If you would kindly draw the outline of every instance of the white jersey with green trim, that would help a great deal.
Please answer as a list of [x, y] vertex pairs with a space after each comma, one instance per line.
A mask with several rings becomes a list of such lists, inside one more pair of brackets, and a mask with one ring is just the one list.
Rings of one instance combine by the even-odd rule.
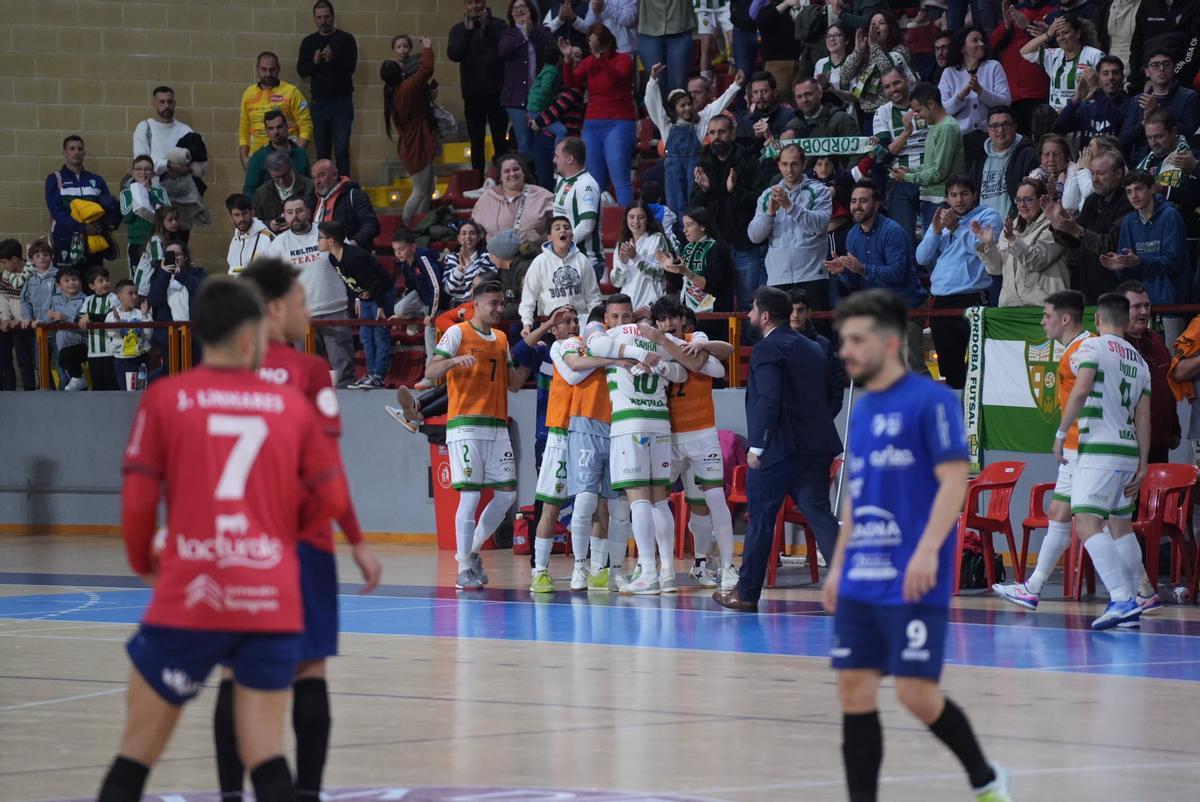
[[1096, 373], [1094, 383], [1079, 417], [1079, 465], [1132, 471], [1137, 469], [1139, 461], [1139, 447], [1134, 426], [1135, 410], [1142, 397], [1149, 397], [1151, 392], [1149, 368], [1136, 349], [1125, 340], [1113, 335], [1101, 335], [1083, 340], [1078, 349], [1078, 370], [1092, 368]]
[[623, 356], [641, 361], [648, 354], [656, 354], [661, 360], [652, 371], [643, 372], [636, 367], [610, 366], [605, 369], [612, 408], [610, 435], [614, 437], [625, 434], [671, 434], [671, 425], [667, 397], [668, 382], [686, 380], [687, 372], [679, 363], [671, 361], [653, 341], [643, 336], [637, 324], [630, 324], [603, 331], [594, 331], [585, 339], [589, 352], [596, 356], [615, 358]]
[[585, 237], [576, 236], [576, 247], [594, 261], [603, 258], [600, 224], [601, 190], [595, 179], [585, 170], [569, 178], [558, 177], [553, 198], [553, 214], [568, 217], [574, 230], [578, 229], [582, 221], [593, 220], [594, 224], [590, 233]]

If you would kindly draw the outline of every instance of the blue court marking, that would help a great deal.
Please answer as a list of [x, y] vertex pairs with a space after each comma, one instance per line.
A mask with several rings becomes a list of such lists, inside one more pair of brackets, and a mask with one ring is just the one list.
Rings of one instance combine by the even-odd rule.
[[[641, 647], [825, 658], [831, 644], [832, 618], [807, 608], [804, 613], [744, 615], [722, 610], [705, 597], [635, 598], [561, 593], [544, 600], [460, 596], [445, 588], [408, 588], [406, 595], [341, 595], [341, 626], [343, 633], [419, 637], [490, 639], [626, 647]], [[946, 662], [963, 666], [1101, 674], [1200, 682], [1200, 637], [1172, 633], [1171, 622], [1147, 620], [1142, 631], [1113, 631], [1101, 633], [1061, 625], [1078, 616], [1059, 616], [1056, 626], [1049, 615], [989, 612], [989, 621], [968, 621], [958, 614], [978, 611], [956, 611], [947, 633]], [[124, 624], [137, 623], [149, 598], [148, 588], [0, 597], [0, 618], [15, 621], [45, 620]]]

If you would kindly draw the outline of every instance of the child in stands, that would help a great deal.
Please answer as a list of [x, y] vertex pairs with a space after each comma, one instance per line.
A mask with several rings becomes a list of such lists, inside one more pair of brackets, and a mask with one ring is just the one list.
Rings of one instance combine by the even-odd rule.
[[[67, 391], [78, 391], [87, 389], [87, 383], [83, 375], [83, 366], [87, 353], [86, 337], [83, 331], [76, 329], [57, 330], [55, 339], [57, 344], [61, 387]], [[47, 316], [48, 322], [74, 324], [80, 320], [85, 298], [79, 273], [73, 268], [67, 267], [59, 270], [56, 277], [56, 285]]]
[[35, 389], [33, 367], [34, 353], [32, 333], [26, 330], [22, 317], [21, 298], [23, 287], [34, 271], [33, 266], [24, 260], [22, 246], [16, 239], [0, 240], [0, 390], [15, 390], [17, 372], [14, 368], [12, 353], [16, 349], [16, 363], [21, 374], [22, 387], [27, 390]]
[[[87, 284], [89, 294], [85, 296], [80, 324], [86, 330], [91, 323], [100, 323], [105, 321], [110, 310], [117, 305], [117, 295], [110, 291], [110, 274], [106, 267], [101, 266], [93, 269], [88, 273]], [[107, 332], [103, 329], [93, 328], [87, 332], [87, 360], [93, 390], [118, 390], [112, 354], [109, 353]]]
[[[150, 330], [141, 328], [106, 329], [108, 351], [112, 359], [118, 390], [129, 390], [129, 374], [136, 374], [140, 368], [147, 363], [147, 355], [150, 349]], [[104, 318], [107, 323], [136, 323], [152, 321], [148, 300], [143, 299], [139, 307], [136, 285], [130, 280], [117, 281], [115, 290], [116, 302]]]

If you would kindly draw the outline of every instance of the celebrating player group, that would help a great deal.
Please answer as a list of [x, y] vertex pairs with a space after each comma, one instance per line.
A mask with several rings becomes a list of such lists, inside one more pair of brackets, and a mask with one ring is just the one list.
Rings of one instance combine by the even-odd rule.
[[[246, 771], [259, 802], [319, 798], [331, 723], [324, 661], [337, 653], [338, 599], [331, 520], [340, 523], [369, 592], [380, 581], [381, 565], [358, 529], [338, 449], [339, 407], [324, 363], [290, 348], [308, 326], [303, 289], [288, 264], [266, 258], [251, 265], [238, 280], [210, 278], [192, 300], [194, 330], [205, 349], [201, 367], [154, 383], [142, 398], [126, 449], [123, 524], [130, 565], [153, 587], [151, 605], [127, 648], [131, 663], [125, 732], [99, 794], [100, 802], [137, 801], [183, 709], [218, 664], [223, 672], [213, 719], [222, 799], [240, 801]], [[694, 314], [671, 298], [660, 299], [638, 318], [629, 297], [617, 293], [592, 310], [582, 328], [576, 310], [564, 305], [511, 349], [501, 325], [503, 288], [485, 279], [473, 289], [473, 314], [444, 333], [425, 375], [445, 382], [448, 395], [447, 441], [453, 487], [460, 492], [456, 518], [458, 589], [479, 590], [489, 582], [479, 551], [516, 501], [516, 462], [508, 428], [508, 398], [534, 369], [546, 378], [545, 437], [535, 494], [542, 507], [533, 549], [532, 594], [555, 591], [548, 564], [562, 507], [571, 503], [572, 591], [650, 595], [677, 592], [670, 489], [681, 478], [696, 546], [691, 575], [702, 587], [732, 590], [738, 581], [712, 390], [734, 348], [700, 332]], [[966, 496], [967, 451], [959, 402], [951, 391], [905, 370], [905, 303], [885, 291], [871, 289], [844, 300], [835, 314], [846, 371], [863, 392], [850, 414], [840, 533], [823, 589], [825, 609], [834, 614], [833, 666], [839, 675], [847, 784], [851, 800], [875, 800], [883, 749], [877, 697], [882, 677], [893, 675], [898, 699], [960, 759], [977, 800], [1011, 801], [1011, 774], [985, 757], [964, 712], [939, 691], [956, 544], [951, 535]], [[1062, 464], [1038, 567], [1027, 582], [993, 588], [1006, 600], [1032, 610], [1074, 524], [1112, 598], [1092, 628], [1132, 627], [1159, 603], [1145, 577], [1129, 518], [1147, 464], [1150, 390], [1147, 365], [1121, 336], [1130, 310], [1124, 295], [1100, 297], [1094, 337], [1083, 328], [1083, 296], [1067, 290], [1046, 300], [1042, 326], [1063, 348], [1058, 385], [1064, 413], [1053, 451]], [[297, 744], [295, 780], [282, 753], [282, 727], [290, 690]], [[637, 564], [624, 576], [626, 543], [631, 534], [637, 546]], [[168, 517], [160, 530], [156, 510], [164, 498]], [[493, 498], [476, 517], [485, 488]]]

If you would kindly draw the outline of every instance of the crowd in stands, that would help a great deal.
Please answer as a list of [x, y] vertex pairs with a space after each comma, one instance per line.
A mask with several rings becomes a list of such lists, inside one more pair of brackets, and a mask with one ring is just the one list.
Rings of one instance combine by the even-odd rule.
[[[243, 189], [223, 202], [232, 230], [225, 270], [236, 275], [259, 254], [281, 255], [299, 269], [314, 320], [403, 318], [431, 354], [438, 315], [464, 302], [479, 277], [499, 277], [514, 330], [531, 330], [537, 318], [568, 302], [585, 315], [603, 294], [623, 289], [640, 308], [671, 294], [695, 313], [745, 311], [760, 285], [802, 292], [811, 311], [825, 311], [856, 290], [883, 286], [901, 295], [911, 307], [1038, 306], [1058, 289], [1079, 289], [1089, 303], [1126, 281], [1141, 281], [1153, 305], [1193, 302], [1200, 217], [1199, 17], [1191, 0], [957, 0], [694, 0], [694, 6], [666, 0], [511, 0], [504, 9], [464, 0], [462, 20], [449, 29], [446, 56], [457, 64], [476, 189], [439, 237], [429, 238], [437, 153], [450, 125], [438, 102], [432, 32], [399, 33], [380, 71], [386, 127], [413, 188], [388, 235], [365, 190], [350, 177], [357, 42], [338, 26], [332, 3], [320, 0], [312, 7], [315, 30], [299, 43], [296, 67], [308, 90], [280, 80], [280, 56], [265, 51], [254, 60], [258, 79], [241, 97], [238, 133]], [[33, 386], [35, 324], [80, 323], [78, 331], [56, 330], [50, 347], [63, 389], [94, 389], [114, 388], [166, 343], [164, 330], [86, 329], [90, 322], [186, 321], [189, 297], [210, 269], [191, 261], [190, 231], [220, 222], [205, 197], [208, 155], [203, 136], [177, 117], [174, 91], [164, 84], [151, 92], [152, 115], [134, 127], [130, 170], [115, 187], [87, 169], [84, 137], [73, 133], [63, 141], [63, 163], [44, 183], [52, 236], [28, 245], [4, 241], [0, 293], [0, 387]], [[353, 330], [322, 325], [316, 338], [342, 386], [383, 387], [392, 353], [389, 329], [360, 327], [367, 375], [357, 375]], [[961, 389], [968, 329], [961, 317], [934, 317], [928, 322], [942, 377]], [[124, 226], [129, 280], [114, 281], [116, 253], [114, 232]], [[1187, 319], [1166, 317], [1167, 343], [1183, 330]], [[918, 322], [909, 340], [919, 350], [923, 334]], [[497, 157], [484, 162], [487, 134]]]

